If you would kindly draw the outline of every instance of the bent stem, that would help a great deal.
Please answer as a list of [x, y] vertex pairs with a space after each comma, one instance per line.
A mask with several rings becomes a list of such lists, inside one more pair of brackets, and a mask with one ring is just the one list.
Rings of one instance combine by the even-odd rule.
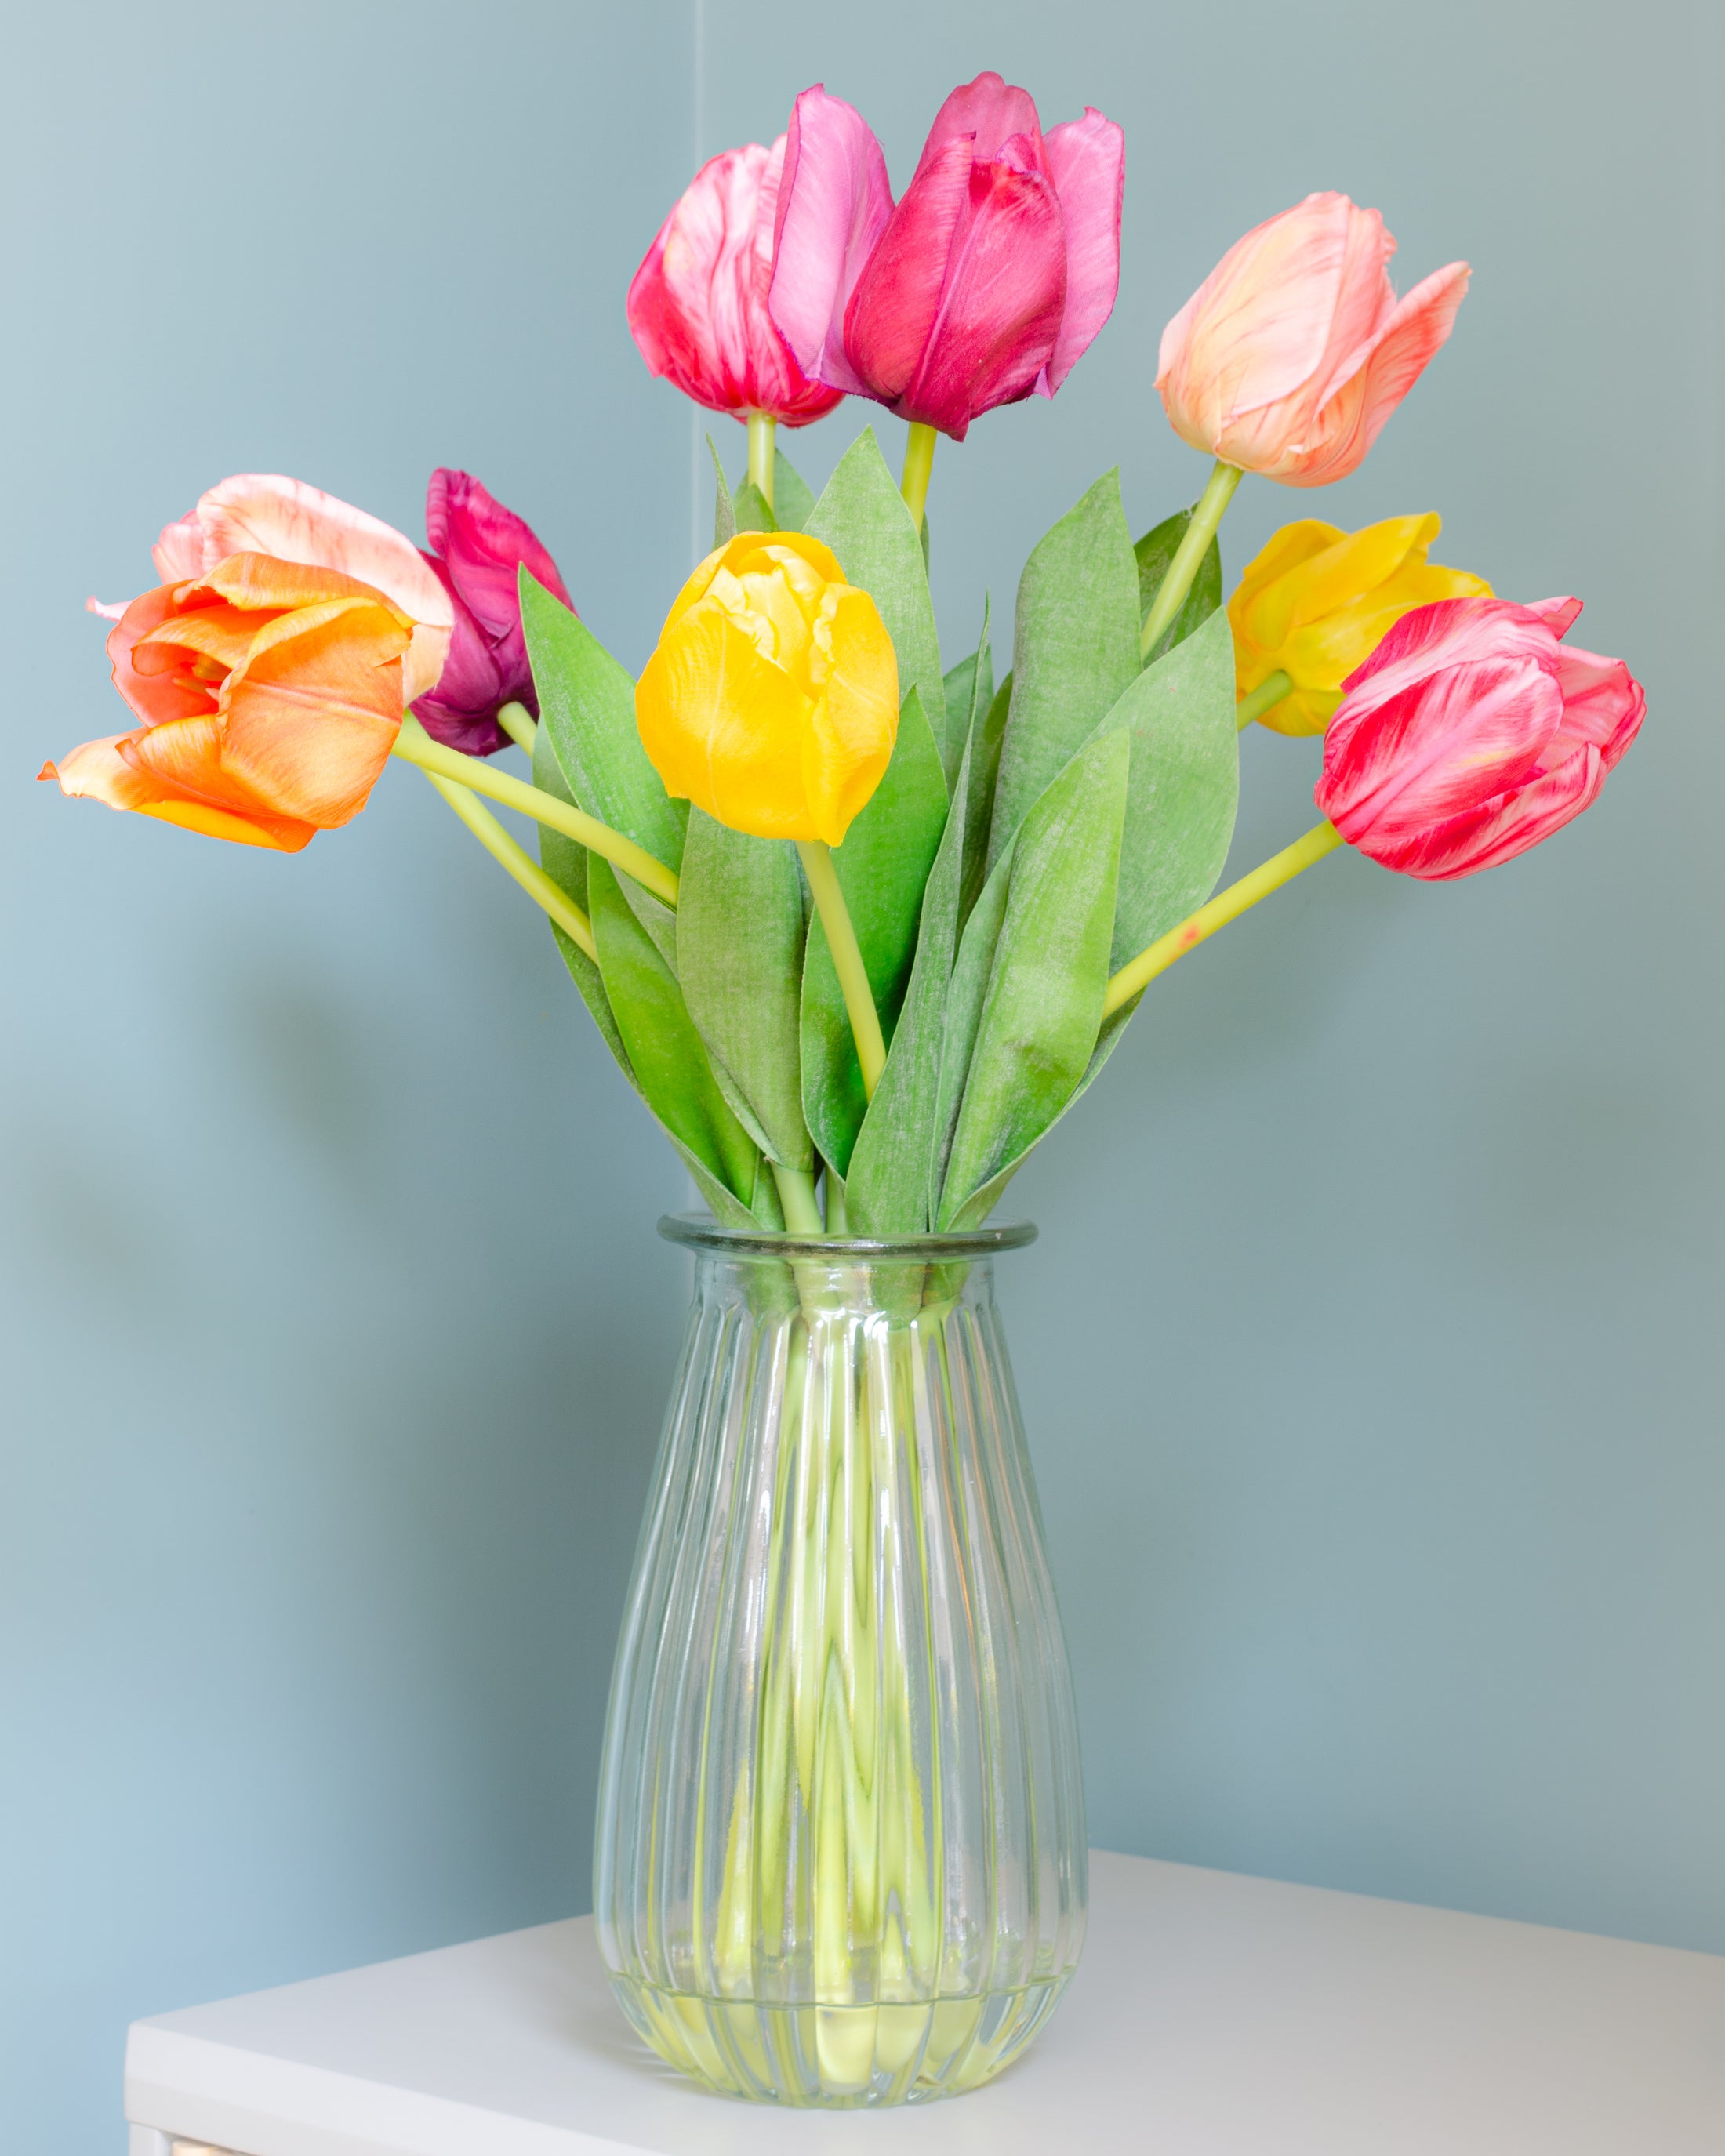
[[901, 490], [919, 532], [924, 525], [927, 498], [931, 480], [932, 462], [937, 438], [937, 429], [922, 423], [911, 422], [909, 426], [902, 470]]
[[1239, 700], [1236, 706], [1236, 730], [1242, 731], [1285, 698], [1295, 685], [1285, 671], [1278, 670], [1272, 673], [1257, 687]]
[[766, 412], [750, 412], [747, 418], [747, 480], [759, 490], [769, 511], [774, 509], [774, 459], [777, 416]]
[[676, 905], [679, 882], [675, 874], [633, 841], [562, 799], [494, 768], [486, 762], [434, 742], [411, 712], [404, 718], [392, 752], [396, 757], [515, 809], [600, 854], [668, 905]]
[[864, 963], [829, 848], [818, 840], [798, 840], [798, 849], [828, 941], [846, 1007], [860, 1064], [865, 1096], [871, 1100], [886, 1057], [884, 1038]]
[[1243, 474], [1240, 469], [1218, 459], [1145, 619], [1141, 634], [1141, 653], [1147, 660], [1183, 603]]
[[1105, 1019], [1141, 992], [1148, 982], [1209, 936], [1343, 844], [1341, 834], [1326, 820], [1219, 895], [1123, 967], [1108, 981], [1101, 1014]]
[[495, 715], [497, 722], [509, 736], [511, 741], [531, 758], [536, 737], [536, 723], [525, 706], [517, 701], [510, 701], [501, 706]]
[[487, 851], [565, 933], [596, 963], [597, 955], [590, 921], [479, 801], [470, 789], [429, 770], [427, 778]]

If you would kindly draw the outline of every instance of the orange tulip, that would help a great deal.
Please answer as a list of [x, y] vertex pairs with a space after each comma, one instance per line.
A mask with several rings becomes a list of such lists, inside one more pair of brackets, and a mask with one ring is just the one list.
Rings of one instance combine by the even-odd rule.
[[403, 665], [417, 624], [393, 599], [341, 571], [239, 552], [191, 581], [158, 587], [131, 602], [107, 640], [116, 685], [143, 723], [131, 733], [86, 743], [41, 771], [70, 796], [85, 796], [234, 842], [296, 852], [319, 830], [347, 824], [363, 806], [393, 746], [403, 713]]

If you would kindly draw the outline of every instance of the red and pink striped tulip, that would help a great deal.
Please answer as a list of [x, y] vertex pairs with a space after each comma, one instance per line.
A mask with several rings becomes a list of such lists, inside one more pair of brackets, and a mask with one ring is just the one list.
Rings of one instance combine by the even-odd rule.
[[1405, 614], [1344, 685], [1344, 697], [1327, 730], [1316, 803], [1347, 842], [1387, 868], [1430, 880], [1461, 877], [1507, 860], [1539, 843], [1589, 806], [1643, 723], [1645, 695], [1622, 663], [1559, 642], [1582, 608], [1572, 597], [1524, 605], [1477, 595], [1437, 602]]

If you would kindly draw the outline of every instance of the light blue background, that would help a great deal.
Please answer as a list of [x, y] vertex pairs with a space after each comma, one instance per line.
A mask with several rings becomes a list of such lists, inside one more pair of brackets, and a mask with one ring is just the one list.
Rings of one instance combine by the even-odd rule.
[[[1311, 187], [1339, 186], [1387, 213], [1404, 285], [1461, 253], [1477, 272], [1456, 336], [1355, 479], [1317, 496], [1249, 485], [1225, 528], [1231, 571], [1283, 520], [1443, 509], [1441, 554], [1520, 597], [1585, 596], [1579, 641], [1628, 657], [1649, 688], [1649, 726], [1594, 812], [1534, 857], [1450, 889], [1397, 882], [1351, 856], [1331, 862], [1160, 983], [1100, 1087], [1014, 1188], [1045, 1235], [1002, 1276], [1083, 1708], [1094, 1839], [1110, 1846], [1691, 1946], [1725, 1949], [1722, 1140], [1718, 34], [1701, 4], [1376, 7], [874, 4], [858, 17], [732, 5], [312, 4], [285, 17], [104, 4], [12, 24], [3, 166], [7, 786], [2, 790], [9, 1048], [1, 1075], [6, 1322], [0, 1822], [0, 2141], [82, 2156], [117, 2149], [121, 2037], [130, 2017], [585, 1907], [593, 1788], [611, 1645], [679, 1322], [683, 1271], [651, 1224], [685, 1190], [522, 905], [411, 774], [396, 771], [359, 824], [291, 860], [219, 847], [29, 787], [39, 759], [121, 723], [84, 596], [139, 589], [155, 529], [231, 470], [293, 471], [416, 531], [429, 467], [464, 465], [537, 524], [597, 632], [638, 664], [690, 556], [692, 426], [628, 341], [623, 290], [695, 156], [779, 129], [794, 90], [821, 76], [871, 115], [901, 185], [938, 95], [988, 64], [1032, 86], [1050, 124], [1097, 100], [1128, 129], [1125, 280], [1117, 316], [1056, 402], [994, 414], [936, 460], [937, 591], [952, 656], [1044, 527], [1114, 460], [1139, 527], [1196, 492], [1204, 468], [1168, 434], [1150, 388], [1159, 326], [1237, 233]], [[1238, 865], [1305, 828], [1315, 749], [1250, 737]], [[790, 447], [818, 480], [869, 413], [851, 406]]]

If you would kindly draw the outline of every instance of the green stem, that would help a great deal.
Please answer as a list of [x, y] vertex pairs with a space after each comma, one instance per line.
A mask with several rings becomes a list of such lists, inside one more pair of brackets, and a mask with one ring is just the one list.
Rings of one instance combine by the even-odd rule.
[[872, 1097], [886, 1057], [884, 1038], [866, 972], [829, 850], [819, 840], [798, 841], [798, 848], [821, 921], [824, 928], [850, 1023], [866, 1098]]
[[1214, 932], [1343, 843], [1334, 826], [1326, 820], [1219, 895], [1123, 967], [1107, 983], [1102, 1012], [1104, 1020], [1142, 991], [1149, 981]]
[[678, 891], [677, 877], [641, 847], [571, 804], [495, 768], [490, 763], [434, 742], [411, 713], [403, 721], [393, 749], [393, 755], [526, 815], [603, 855], [667, 904], [675, 906]]
[[922, 527], [937, 435], [935, 428], [913, 421], [909, 425], [902, 470], [901, 491], [919, 531]]
[[519, 701], [511, 701], [501, 705], [495, 714], [497, 721], [515, 744], [531, 758], [533, 753], [536, 736], [536, 723], [525, 706]]
[[824, 1231], [812, 1173], [773, 1163], [772, 1168], [784, 1214], [787, 1232], [799, 1235], [821, 1235]]
[[1257, 687], [1239, 700], [1236, 706], [1237, 730], [1242, 731], [1285, 698], [1295, 686], [1291, 678], [1285, 671], [1279, 670], [1271, 673]]
[[590, 921], [551, 878], [524, 850], [467, 788], [428, 770], [426, 777], [470, 830], [516, 881], [588, 957], [596, 962], [597, 955]]
[[849, 1234], [847, 1198], [845, 1181], [829, 1163], [825, 1171], [825, 1190], [826, 1209], [825, 1231], [829, 1237], [844, 1237]]
[[774, 468], [776, 415], [762, 412], [751, 412], [747, 418], [747, 480], [759, 490], [769, 511], [774, 507]]
[[1240, 470], [1218, 459], [1145, 619], [1141, 634], [1141, 652], [1147, 659], [1183, 603], [1243, 474]]

